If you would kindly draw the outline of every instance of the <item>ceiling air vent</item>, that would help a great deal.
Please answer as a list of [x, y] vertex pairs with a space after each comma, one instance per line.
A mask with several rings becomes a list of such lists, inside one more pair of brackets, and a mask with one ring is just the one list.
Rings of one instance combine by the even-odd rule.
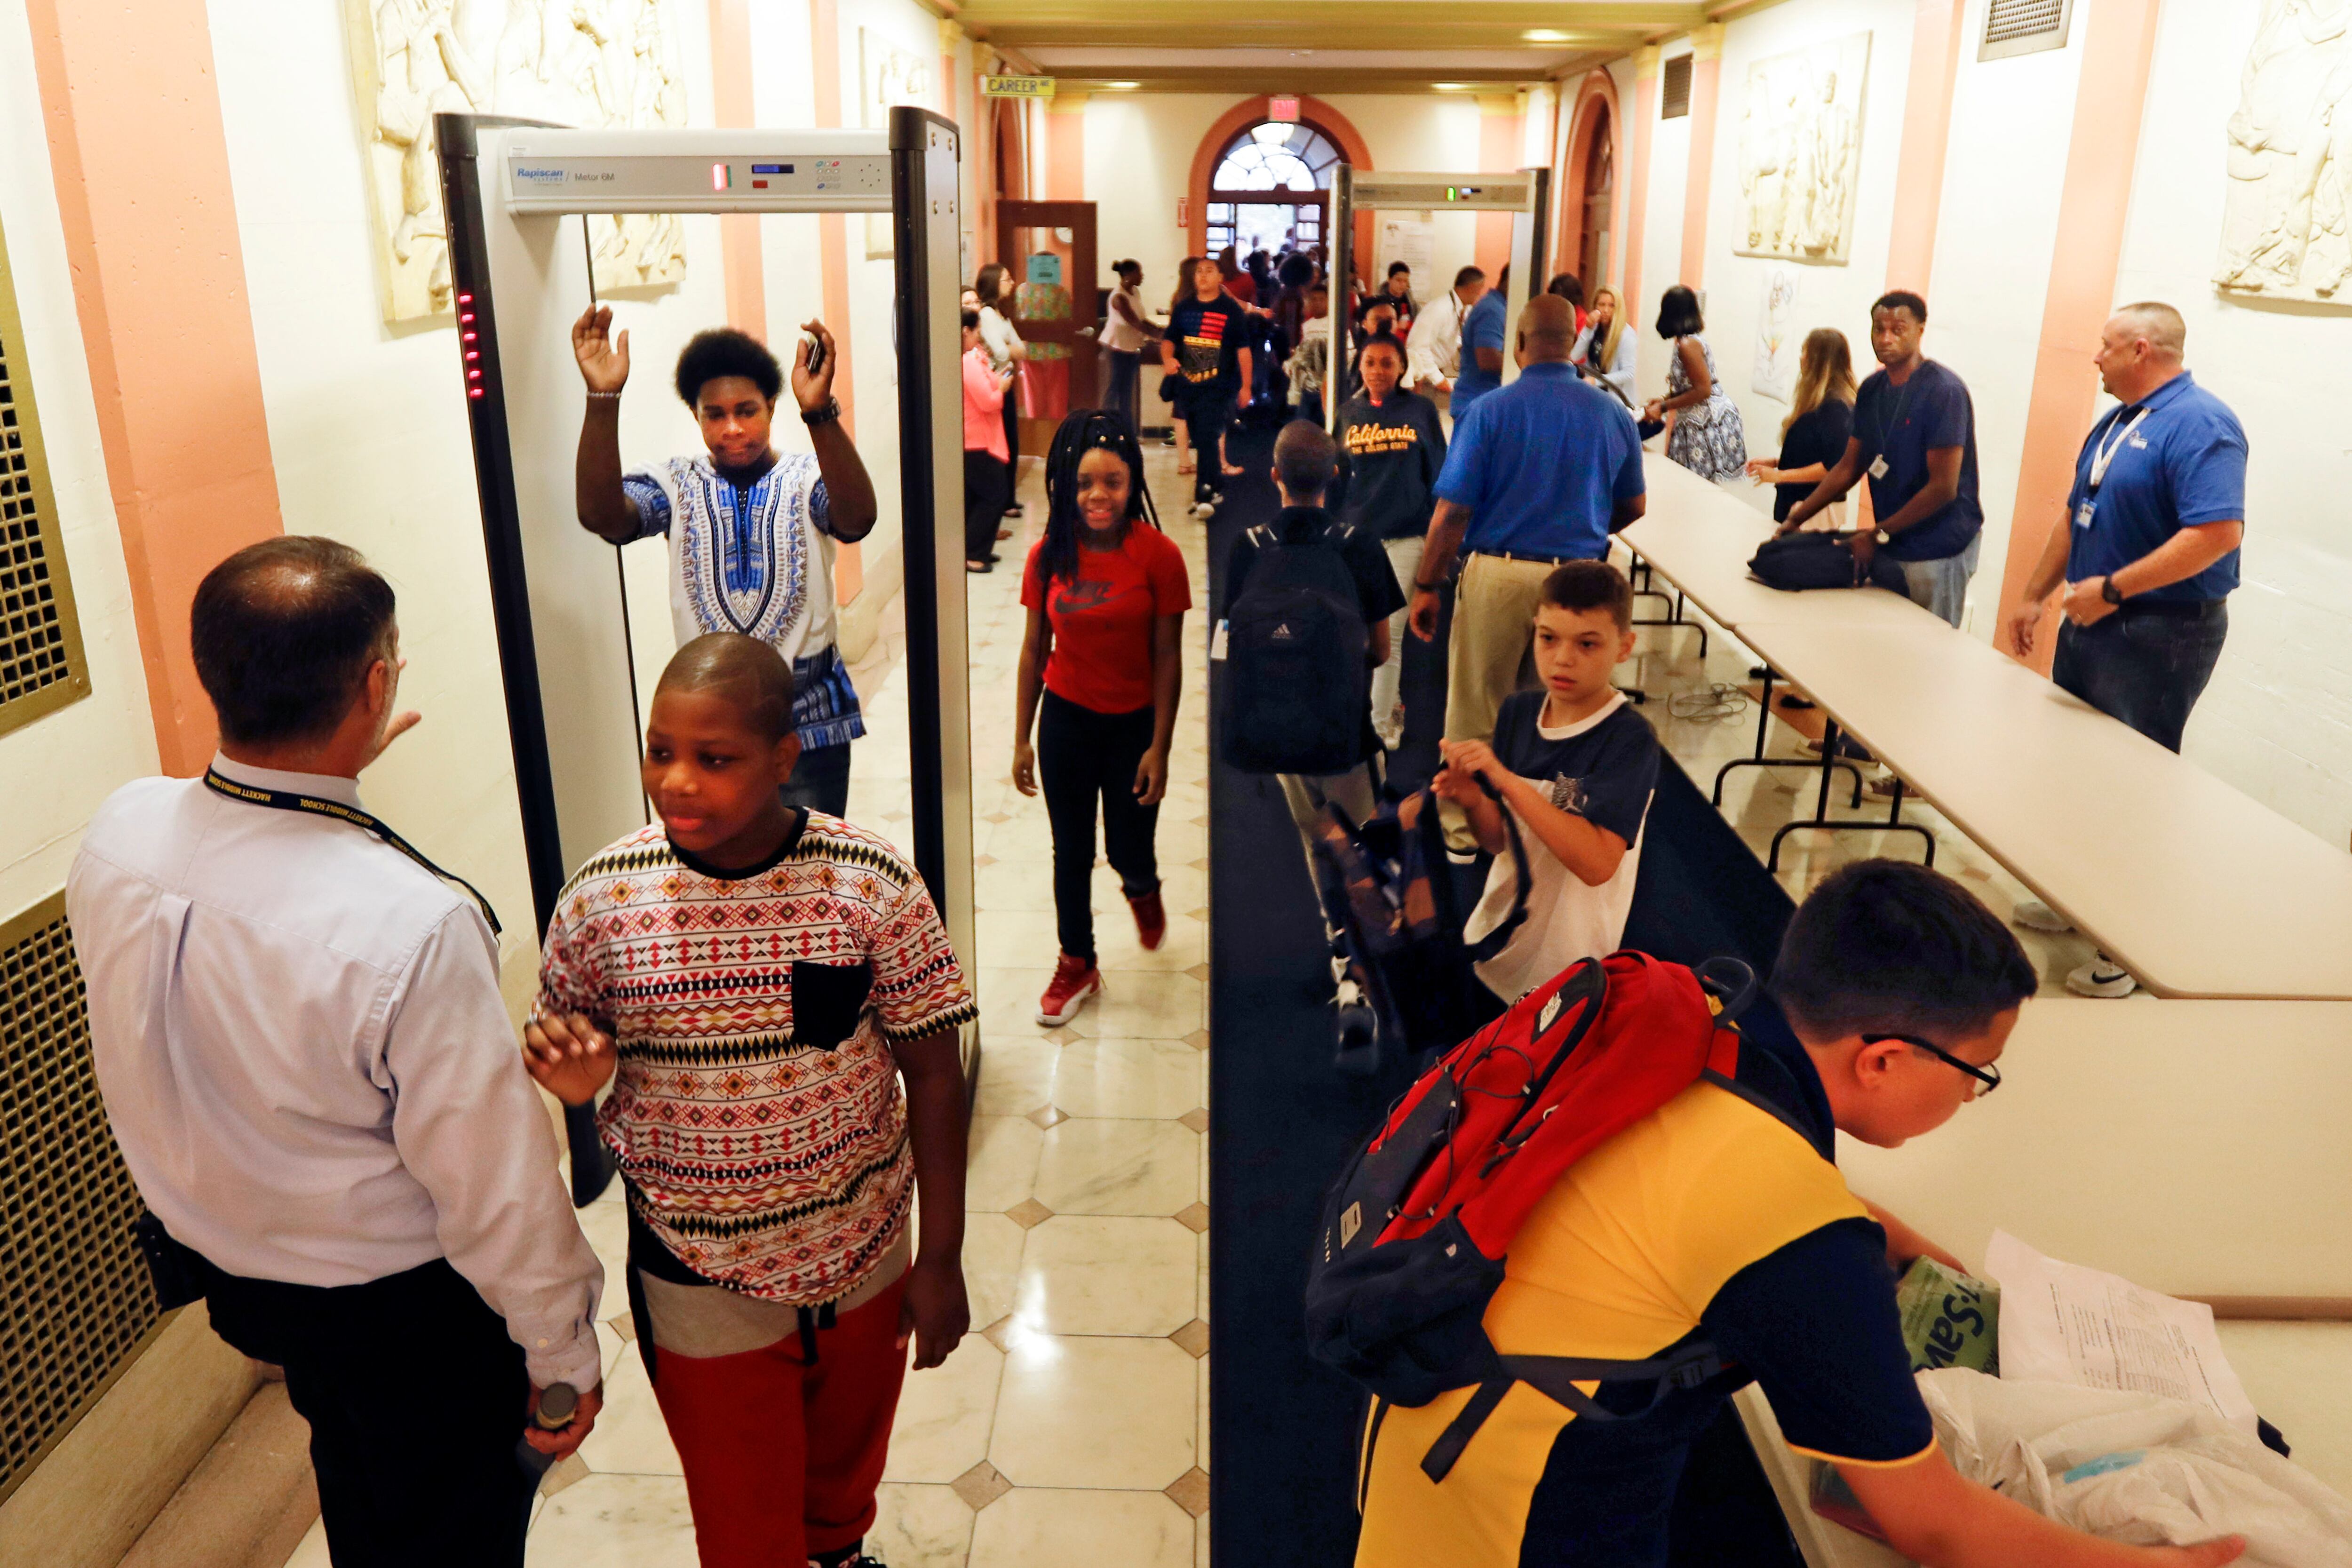
[[1979, 58], [1979, 62], [2063, 47], [2067, 39], [2072, 0], [1990, 0]]
[[1686, 53], [1664, 61], [1663, 71], [1661, 104], [1661, 120], [1685, 117], [1689, 115], [1693, 64], [1693, 56]]

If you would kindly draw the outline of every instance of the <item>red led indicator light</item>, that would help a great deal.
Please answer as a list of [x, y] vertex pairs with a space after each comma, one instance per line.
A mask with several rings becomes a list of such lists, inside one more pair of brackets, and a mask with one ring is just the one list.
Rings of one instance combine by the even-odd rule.
[[471, 331], [464, 331], [462, 335], [462, 342], [472, 342], [478, 341], [478, 333]]
[[478, 386], [469, 388], [469, 396], [479, 399], [484, 396], [485, 393], [483, 388]]
[[478, 367], [467, 371], [467, 379], [477, 380], [480, 378], [481, 373]]
[[478, 351], [469, 351], [466, 352], [464, 358], [468, 362], [478, 361], [479, 357]]
[[461, 293], [457, 296], [457, 303], [464, 304], [472, 303], [473, 296], [469, 293]]
[[469, 323], [475, 321], [475, 314], [471, 312], [463, 312], [460, 316], [461, 322]]
[[767, 189], [770, 182], [764, 179], [755, 179], [751, 183], [754, 189]]

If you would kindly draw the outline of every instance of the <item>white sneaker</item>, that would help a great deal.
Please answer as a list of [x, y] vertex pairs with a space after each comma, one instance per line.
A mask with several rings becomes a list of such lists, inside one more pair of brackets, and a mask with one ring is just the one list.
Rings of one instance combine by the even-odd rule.
[[2129, 973], [2102, 952], [2093, 962], [2074, 969], [2066, 978], [2067, 989], [2079, 995], [2094, 998], [2119, 998], [2130, 995], [2137, 990], [2137, 982]]
[[2072, 922], [2042, 900], [2030, 899], [2020, 901], [2012, 910], [2011, 921], [2043, 932], [2061, 933], [2074, 931]]

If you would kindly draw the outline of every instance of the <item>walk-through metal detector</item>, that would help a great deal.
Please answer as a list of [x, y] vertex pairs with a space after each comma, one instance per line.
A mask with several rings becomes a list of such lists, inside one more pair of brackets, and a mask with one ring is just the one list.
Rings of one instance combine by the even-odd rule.
[[[591, 214], [890, 214], [894, 217], [897, 353], [915, 861], [969, 970], [975, 950], [961, 416], [959, 128], [921, 109], [897, 108], [887, 131], [726, 130], [583, 131], [491, 116], [436, 116], [455, 302], [511, 743], [534, 905], [543, 931], [571, 868], [647, 820], [637, 770], [641, 724], [616, 550], [578, 523], [573, 477], [583, 397], [569, 329], [593, 298], [588, 246], [566, 219]], [[667, 366], [638, 366], [656, 389]], [[967, 1032], [967, 1070], [976, 1064], [977, 1037]]]
[[[1355, 216], [1360, 212], [1388, 210], [1503, 212], [1511, 214], [1510, 284], [1506, 300], [1506, 322], [1516, 323], [1522, 307], [1538, 291], [1545, 262], [1544, 235], [1549, 224], [1549, 170], [1537, 167], [1511, 173], [1447, 174], [1360, 172], [1343, 163], [1334, 167], [1331, 192], [1329, 275], [1341, 281], [1352, 276]], [[1519, 374], [1507, 331], [1502, 380], [1507, 385]], [[1339, 396], [1326, 397], [1326, 428], [1336, 433]], [[1345, 366], [1335, 363], [1331, 374], [1345, 385]], [[1377, 290], [1379, 281], [1367, 278], [1367, 287]]]

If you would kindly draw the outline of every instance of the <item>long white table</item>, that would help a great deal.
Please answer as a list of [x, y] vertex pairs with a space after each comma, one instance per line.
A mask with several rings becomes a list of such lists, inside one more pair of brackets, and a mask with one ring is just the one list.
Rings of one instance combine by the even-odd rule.
[[2160, 996], [2352, 1000], [2352, 858], [2206, 772], [2062, 691], [2040, 674], [1940, 624], [1900, 626], [1754, 622], [1739, 628], [1741, 638], [1988, 852]]
[[[2352, 1384], [2352, 1321], [2293, 1321], [2301, 1315], [2352, 1314], [2352, 1005], [2335, 1003], [2061, 1000], [2029, 1002], [2001, 1062], [2003, 1087], [1962, 1109], [1947, 1126], [1895, 1151], [1840, 1140], [1839, 1159], [1852, 1190], [1888, 1208], [1978, 1268], [1993, 1229], [2004, 1227], [2048, 1255], [2122, 1275], [2154, 1289], [2217, 1300], [2225, 1348], [2260, 1410], [2286, 1434], [2299, 1462], [2333, 1488], [2352, 1496], [2352, 1413], [2341, 1396]], [[1810, 1512], [1811, 1465], [1780, 1444], [1760, 1394], [1743, 1394], [1740, 1413], [1811, 1568], [1895, 1568], [1906, 1560]]]
[[1774, 531], [1768, 518], [1663, 457], [1651, 453], [1645, 460], [1650, 510], [1618, 536], [1717, 624], [1745, 637], [1741, 628], [1753, 622], [1885, 626], [1942, 623], [1905, 596], [1876, 588], [1790, 591], [1772, 588], [1748, 575], [1748, 561]]
[[[1622, 533], [1629, 545], [1969, 837], [2160, 996], [2352, 1000], [2352, 858], [2204, 771], [2060, 690], [2047, 679], [1892, 593], [1875, 589], [1778, 592], [1748, 578], [1746, 564], [1770, 525], [1736, 498], [1652, 454], [1648, 514]], [[1813, 826], [1852, 820], [1827, 818], [1827, 782]]]

